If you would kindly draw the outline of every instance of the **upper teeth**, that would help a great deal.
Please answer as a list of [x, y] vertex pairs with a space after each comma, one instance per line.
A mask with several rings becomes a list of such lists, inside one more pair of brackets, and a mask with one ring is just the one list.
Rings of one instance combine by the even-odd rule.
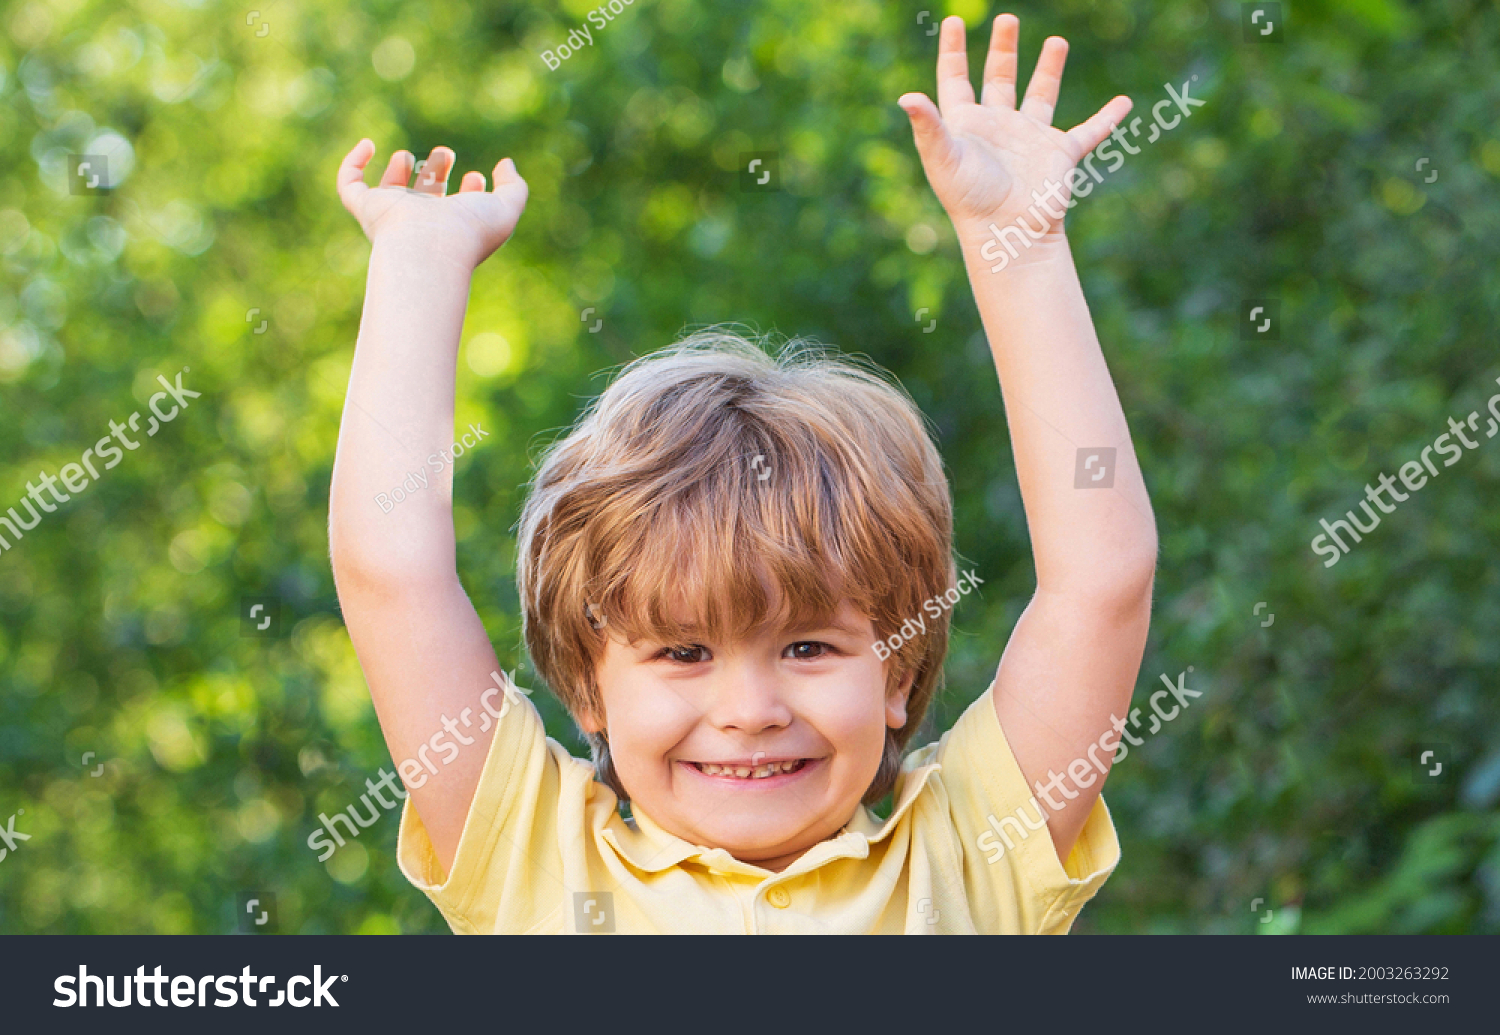
[[698, 763], [698, 768], [707, 775], [720, 775], [731, 776], [743, 779], [760, 779], [791, 770], [799, 764], [800, 760], [769, 763], [756, 766], [731, 766], [708, 763]]

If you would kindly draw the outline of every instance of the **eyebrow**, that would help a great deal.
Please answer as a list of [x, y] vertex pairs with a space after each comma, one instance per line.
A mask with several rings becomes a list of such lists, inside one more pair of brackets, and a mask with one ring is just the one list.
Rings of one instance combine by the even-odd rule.
[[[862, 630], [847, 622], [830, 618], [822, 622], [811, 621], [786, 627], [780, 631], [782, 635], [790, 635], [812, 633], [827, 629], [837, 630], [851, 636], [862, 636]], [[682, 623], [680, 627], [685, 636], [697, 636], [704, 627], [698, 623]]]
[[782, 631], [787, 634], [808, 633], [829, 629], [840, 631], [852, 636], [860, 636], [862, 631], [847, 622], [830, 619], [820, 624], [809, 624], [792, 627]]

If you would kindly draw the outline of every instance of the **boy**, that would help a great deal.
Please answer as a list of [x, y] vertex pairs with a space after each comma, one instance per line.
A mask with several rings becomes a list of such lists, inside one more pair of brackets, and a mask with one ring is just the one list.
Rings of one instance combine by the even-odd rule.
[[[331, 553], [343, 611], [388, 744], [408, 788], [398, 850], [403, 873], [430, 896], [456, 932], [963, 932], [1064, 933], [1118, 860], [1118, 843], [1099, 793], [1110, 759], [1094, 743], [1128, 707], [1147, 635], [1157, 539], [1148, 499], [1056, 210], [1034, 203], [1131, 110], [1121, 96], [1067, 134], [1050, 126], [1067, 49], [1061, 38], [1047, 40], [1019, 111], [1015, 107], [1017, 18], [996, 18], [978, 105], [968, 79], [962, 19], [942, 23], [936, 106], [921, 93], [902, 96], [927, 176], [955, 226], [998, 371], [1035, 557], [1038, 586], [1000, 661], [994, 682], [940, 742], [899, 761], [939, 678], [951, 605], [983, 577], [953, 578], [950, 500], [938, 457], [910, 400], [876, 375], [806, 350], [774, 359], [725, 335], [706, 335], [632, 364], [542, 462], [521, 520], [518, 567], [527, 645], [538, 671], [567, 705], [595, 750], [591, 767], [546, 738], [536, 710], [498, 675], [496, 657], [456, 573], [449, 475], [389, 511], [371, 501], [404, 478], [409, 458], [451, 441], [456, 356], [471, 271], [511, 235], [528, 193], [510, 158], [495, 166], [493, 193], [475, 171], [444, 198], [453, 152], [435, 148], [416, 192], [405, 190], [413, 156], [395, 154], [377, 190], [361, 182], [375, 145], [362, 139], [339, 170], [340, 196], [372, 240], [369, 285], [331, 488]], [[993, 274], [992, 232], [1031, 213], [1034, 243]], [[1109, 447], [1111, 491], [1082, 491], [1074, 467]], [[895, 807], [883, 824], [862, 806], [894, 788]]]

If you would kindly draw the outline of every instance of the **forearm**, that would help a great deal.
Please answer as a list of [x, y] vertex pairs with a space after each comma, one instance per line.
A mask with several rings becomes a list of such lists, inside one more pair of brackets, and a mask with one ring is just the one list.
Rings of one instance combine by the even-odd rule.
[[[1021, 492], [1031, 536], [1040, 592], [1133, 594], [1149, 588], [1156, 555], [1155, 523], [1121, 404], [1102, 352], [1065, 235], [1052, 233], [995, 274], [980, 250], [991, 235], [976, 226], [960, 232], [969, 277], [998, 372]], [[1116, 450], [1110, 489], [1089, 492], [1074, 487], [1079, 450], [1108, 446]]]
[[[440, 461], [438, 471], [426, 459], [452, 442], [457, 354], [472, 272], [428, 247], [380, 238], [370, 257], [365, 302], [342, 421], [330, 492], [330, 542], [335, 568], [403, 572], [451, 573], [453, 567], [452, 464]], [[377, 495], [389, 495], [411, 475], [427, 483], [398, 504], [377, 502]]]

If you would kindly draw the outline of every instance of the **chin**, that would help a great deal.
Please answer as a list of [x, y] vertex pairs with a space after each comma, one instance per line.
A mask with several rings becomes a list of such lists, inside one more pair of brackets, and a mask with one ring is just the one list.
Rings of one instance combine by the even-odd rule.
[[[744, 803], [736, 808], [720, 799], [664, 802], [660, 813], [643, 801], [635, 803], [667, 831], [690, 843], [724, 850], [742, 861], [754, 863], [761, 859], [773, 859], [811, 847], [820, 840], [819, 831], [824, 824], [822, 817], [809, 815], [806, 811], [766, 807], [766, 803]], [[706, 822], [694, 822], [702, 817]]]
[[[778, 828], [720, 830], [710, 843], [728, 852], [740, 861], [779, 870], [823, 839], [806, 830], [791, 830]], [[766, 863], [778, 863], [774, 868]]]
[[711, 827], [697, 831], [702, 843], [723, 849], [742, 861], [756, 864], [798, 855], [838, 833], [849, 817], [818, 816], [756, 813], [726, 814], [720, 811]]

